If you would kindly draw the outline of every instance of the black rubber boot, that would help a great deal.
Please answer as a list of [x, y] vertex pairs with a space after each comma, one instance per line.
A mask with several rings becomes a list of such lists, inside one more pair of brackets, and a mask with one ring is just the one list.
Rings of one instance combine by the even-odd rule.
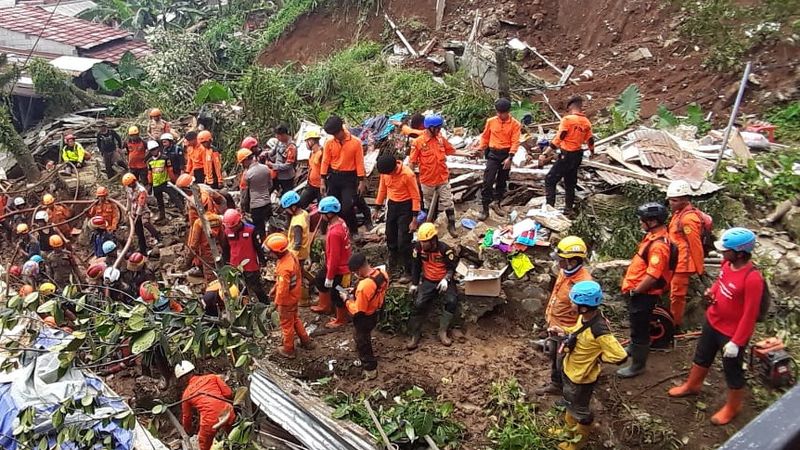
[[478, 221], [485, 221], [489, 216], [489, 205], [483, 205], [481, 213], [478, 216]]
[[457, 237], [456, 222], [455, 215], [455, 211], [452, 209], [448, 209], [444, 212], [446, 212], [447, 220], [448, 224], [447, 229], [450, 236], [454, 238]]
[[448, 346], [452, 345], [452, 340], [448, 336], [448, 331], [451, 323], [455, 315], [445, 310], [441, 314], [440, 319], [438, 335], [439, 340], [444, 346]]
[[632, 361], [630, 365], [617, 370], [617, 375], [621, 378], [632, 378], [644, 373], [649, 352], [649, 345], [633, 344], [631, 346], [631, 354], [630, 354]]

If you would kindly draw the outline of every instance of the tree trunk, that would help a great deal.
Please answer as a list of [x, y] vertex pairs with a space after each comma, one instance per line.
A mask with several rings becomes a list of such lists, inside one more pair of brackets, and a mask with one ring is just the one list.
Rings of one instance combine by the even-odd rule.
[[33, 158], [32, 154], [25, 144], [22, 138], [14, 127], [12, 120], [10, 111], [4, 102], [0, 106], [0, 151], [7, 151], [13, 155], [23, 172], [27, 181], [31, 183], [38, 181], [41, 175], [40, 171]]

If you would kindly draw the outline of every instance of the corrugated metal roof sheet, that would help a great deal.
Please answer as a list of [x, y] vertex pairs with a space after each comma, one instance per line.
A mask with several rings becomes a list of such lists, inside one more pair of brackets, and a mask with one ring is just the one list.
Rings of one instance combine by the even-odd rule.
[[77, 76], [91, 69], [96, 64], [103, 61], [99, 59], [68, 56], [61, 56], [50, 61], [50, 64], [59, 69], [75, 76]]
[[0, 28], [30, 35], [40, 35], [44, 39], [62, 43], [86, 50], [120, 39], [124, 39], [130, 36], [129, 32], [84, 20], [51, 13], [39, 7], [27, 6], [18, 6], [13, 8], [3, 8], [0, 12]]
[[645, 150], [646, 151], [641, 151], [639, 156], [641, 164], [645, 166], [657, 169], [667, 169], [673, 167], [676, 162], [675, 158], [655, 151]]
[[[314, 411], [316, 415], [304, 408], [292, 393], [285, 392], [266, 372], [258, 371], [251, 375], [250, 393], [252, 401], [272, 420], [289, 432], [310, 450], [376, 450], [376, 446], [343, 426], [336, 423], [330, 416], [332, 409], [325, 407], [324, 411]], [[297, 391], [303, 391], [298, 384]]]

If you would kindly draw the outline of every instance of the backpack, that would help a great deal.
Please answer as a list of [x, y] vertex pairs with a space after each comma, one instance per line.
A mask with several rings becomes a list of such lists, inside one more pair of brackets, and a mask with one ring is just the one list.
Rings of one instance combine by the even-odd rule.
[[[711, 251], [715, 250], [714, 243], [716, 239], [713, 229], [713, 218], [704, 212], [692, 206], [689, 210], [695, 212], [700, 219], [702, 224], [701, 231], [701, 240], [704, 256], [708, 256]], [[680, 215], [678, 221], [679, 230], [683, 233], [683, 228], [682, 218], [683, 214]]]
[[[771, 296], [767, 282], [762, 276], [763, 287], [762, 294], [760, 301], [760, 305], [759, 312], [757, 318], [757, 322], [764, 322], [768, 314], [771, 307]], [[757, 270], [754, 265], [750, 269], [745, 276], [745, 282], [746, 282], [748, 275]]]
[[[671, 279], [674, 272], [677, 266], [679, 253], [678, 252], [678, 247], [668, 239], [663, 237], [663, 242], [667, 244], [669, 248], [668, 270], [669, 274], [661, 276], [655, 285], [656, 288], [662, 288], [666, 286]], [[649, 242], [643, 251], [639, 256], [648, 264], [649, 251], [652, 244], [658, 240], [654, 240]]]

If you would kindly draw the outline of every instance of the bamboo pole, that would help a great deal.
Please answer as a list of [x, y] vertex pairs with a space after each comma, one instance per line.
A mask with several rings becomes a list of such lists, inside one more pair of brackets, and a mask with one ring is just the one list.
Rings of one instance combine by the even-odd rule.
[[715, 179], [719, 169], [722, 160], [723, 154], [727, 146], [738, 111], [744, 94], [751, 69], [752, 63], [748, 62], [746, 66], [742, 77], [737, 95], [729, 121], [725, 131], [721, 147], [718, 154], [718, 158], [714, 166], [711, 179]]

